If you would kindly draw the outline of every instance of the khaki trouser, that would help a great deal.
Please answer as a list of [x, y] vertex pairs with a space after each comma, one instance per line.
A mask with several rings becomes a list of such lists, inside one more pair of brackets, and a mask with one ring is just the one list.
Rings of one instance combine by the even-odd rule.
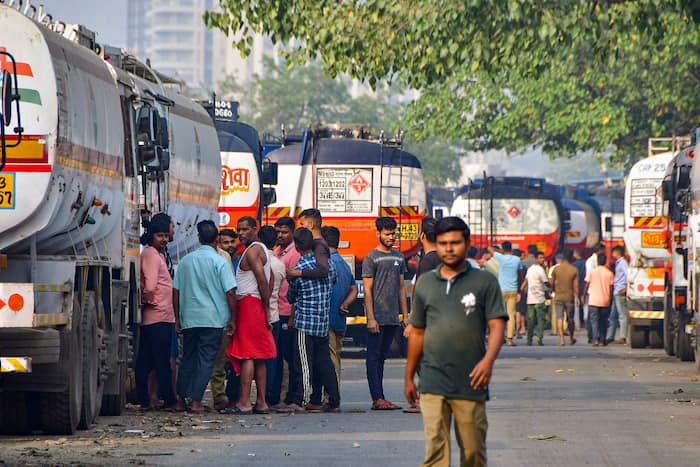
[[514, 336], [516, 325], [516, 314], [517, 296], [517, 292], [502, 292], [503, 298], [508, 316], [507, 328], [506, 337], [511, 340]]
[[488, 425], [485, 406], [485, 402], [453, 399], [449, 399], [440, 395], [422, 393], [420, 399], [426, 441], [424, 467], [450, 467], [450, 431], [453, 415], [455, 420], [455, 434], [460, 450], [460, 467], [481, 467], [487, 465], [486, 446], [486, 437]]
[[344, 332], [338, 332], [331, 330], [329, 332], [329, 343], [330, 353], [331, 359], [335, 368], [336, 375], [338, 380], [338, 386], [340, 387], [341, 366], [341, 362], [342, 344], [344, 336]]
[[213, 398], [214, 407], [225, 406], [229, 402], [226, 395], [226, 383], [227, 379], [226, 364], [228, 360], [225, 352], [229, 342], [229, 337], [224, 330], [221, 346], [216, 357], [210, 381], [210, 387]]

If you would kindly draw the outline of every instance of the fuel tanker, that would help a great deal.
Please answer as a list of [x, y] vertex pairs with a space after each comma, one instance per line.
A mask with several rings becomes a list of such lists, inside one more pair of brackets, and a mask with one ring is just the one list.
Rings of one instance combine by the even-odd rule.
[[119, 415], [124, 405], [129, 366], [136, 353], [134, 336], [140, 319], [139, 263], [141, 226], [153, 213], [166, 211], [175, 221], [174, 242], [168, 247], [175, 261], [198, 246], [196, 223], [207, 218], [217, 221], [221, 179], [221, 163], [216, 129], [204, 108], [179, 94], [177, 84], [119, 49], [101, 48], [101, 56], [95, 52], [94, 34], [82, 27], [56, 22], [36, 11], [0, 5], [0, 56], [5, 76], [16, 77], [19, 112], [4, 120], [0, 215], [0, 431], [26, 432], [37, 429], [50, 433], [68, 434], [92, 424], [98, 414]]

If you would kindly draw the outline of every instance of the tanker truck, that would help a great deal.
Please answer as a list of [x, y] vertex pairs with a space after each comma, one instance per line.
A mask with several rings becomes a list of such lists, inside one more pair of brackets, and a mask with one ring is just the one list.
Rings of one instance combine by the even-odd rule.
[[[18, 85], [19, 111], [3, 122], [3, 147], [7, 146], [0, 174], [4, 195], [0, 207], [0, 432], [22, 433], [37, 430], [57, 434], [72, 434], [78, 428], [87, 428], [99, 414], [118, 415], [123, 409], [130, 362], [134, 361], [140, 315], [139, 262], [141, 225], [153, 213], [167, 211], [175, 222], [174, 242], [168, 247], [175, 262], [198, 245], [196, 223], [204, 219], [217, 220], [221, 175], [219, 147], [213, 121], [202, 107], [179, 94], [175, 83], [119, 49], [103, 48], [103, 58], [95, 53], [95, 35], [85, 28], [56, 22], [35, 12], [0, 4], [0, 48], [13, 56]], [[19, 142], [12, 130], [22, 125], [24, 131]], [[9, 61], [2, 61], [4, 71]]]

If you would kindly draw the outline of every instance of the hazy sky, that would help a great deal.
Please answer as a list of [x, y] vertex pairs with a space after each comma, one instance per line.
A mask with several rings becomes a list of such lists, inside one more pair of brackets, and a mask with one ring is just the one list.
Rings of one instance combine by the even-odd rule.
[[98, 33], [98, 42], [115, 46], [126, 47], [126, 36], [127, 0], [32, 0], [32, 5], [44, 4], [45, 10], [57, 20], [72, 24], [81, 24]]

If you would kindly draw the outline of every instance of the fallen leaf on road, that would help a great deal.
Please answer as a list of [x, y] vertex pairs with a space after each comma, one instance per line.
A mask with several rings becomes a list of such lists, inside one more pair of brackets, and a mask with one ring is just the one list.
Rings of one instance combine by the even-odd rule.
[[680, 394], [684, 393], [684, 390], [681, 388], [679, 388], [675, 390], [674, 389], [673, 394]]
[[570, 368], [566, 370], [568, 371], [567, 372], [571, 373], [575, 372], [575, 370]]
[[266, 424], [265, 423], [265, 427], [269, 430], [271, 430], [273, 426], [274, 425], [270, 422]]
[[360, 443], [354, 442], [352, 445], [353, 448], [358, 448], [360, 447]]
[[562, 369], [559, 369], [555, 370], [555, 373], [564, 373], [564, 370]]
[[201, 453], [202, 451], [203, 450], [196, 448], [192, 448], [190, 452], [195, 453]]
[[537, 435], [530, 435], [529, 434], [528, 439], [534, 440], [551, 441], [565, 441], [567, 440], [557, 435], [549, 435], [539, 434]]
[[520, 382], [521, 381], [537, 381], [536, 378], [531, 377], [528, 376], [521, 378]]
[[190, 427], [194, 430], [206, 430], [210, 429], [210, 427], [201, 425], [193, 425]]

